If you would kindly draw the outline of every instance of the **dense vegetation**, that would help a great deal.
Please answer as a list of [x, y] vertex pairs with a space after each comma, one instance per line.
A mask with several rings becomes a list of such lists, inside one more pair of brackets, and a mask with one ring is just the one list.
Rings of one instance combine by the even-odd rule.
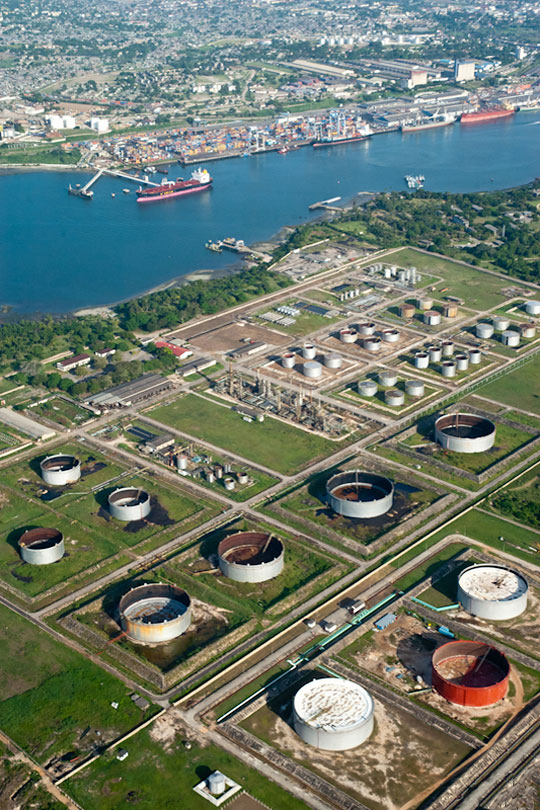
[[524, 523], [534, 528], [540, 529], [540, 485], [537, 479], [533, 484], [523, 491], [503, 491], [495, 496], [492, 501], [493, 507], [503, 514], [513, 518], [521, 523]]

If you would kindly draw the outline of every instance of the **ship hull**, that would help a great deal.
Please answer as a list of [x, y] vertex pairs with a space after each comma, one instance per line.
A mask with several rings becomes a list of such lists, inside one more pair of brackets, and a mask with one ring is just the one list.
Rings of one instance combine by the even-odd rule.
[[330, 147], [339, 145], [352, 143], [359, 142], [367, 140], [369, 136], [364, 135], [364, 136], [353, 137], [327, 141], [317, 141], [313, 143], [313, 147], [315, 148]]
[[139, 196], [137, 198], [137, 203], [146, 203], [163, 201], [182, 196], [203, 191], [211, 188], [212, 183], [206, 183], [198, 186], [182, 189], [166, 194], [159, 195]]
[[504, 110], [490, 111], [475, 113], [466, 113], [461, 116], [461, 124], [468, 125], [468, 124], [483, 123], [506, 118], [513, 116], [516, 110]]
[[435, 122], [410, 126], [404, 125], [401, 126], [401, 133], [407, 133], [421, 131], [435, 128], [439, 128], [448, 126], [454, 123], [454, 120], [449, 120], [447, 121]]

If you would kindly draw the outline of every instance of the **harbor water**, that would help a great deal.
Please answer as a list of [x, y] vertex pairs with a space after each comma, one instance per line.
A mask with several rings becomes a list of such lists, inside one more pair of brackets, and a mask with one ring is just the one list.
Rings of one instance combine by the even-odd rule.
[[[205, 164], [214, 178], [214, 188], [208, 191], [150, 205], [137, 205], [134, 183], [104, 175], [93, 187], [94, 199], [89, 202], [67, 194], [68, 184], [85, 183], [89, 175], [69, 171], [17, 172], [0, 174], [0, 305], [20, 314], [39, 312], [59, 313], [121, 301], [196, 270], [223, 268], [237, 260], [233, 253], [210, 254], [204, 243], [231, 235], [248, 243], [268, 239], [284, 225], [295, 225], [318, 215], [307, 210], [310, 203], [338, 196], [348, 201], [361, 191], [406, 190], [404, 174], [425, 174], [427, 190], [461, 192], [508, 188], [531, 181], [539, 173], [540, 111], [519, 112], [514, 118], [466, 127], [457, 125], [414, 133], [390, 132], [360, 143], [317, 149], [307, 147], [281, 155], [275, 152]], [[194, 167], [173, 166], [169, 169], [169, 178], [188, 177]], [[129, 184], [130, 194], [121, 193]]]

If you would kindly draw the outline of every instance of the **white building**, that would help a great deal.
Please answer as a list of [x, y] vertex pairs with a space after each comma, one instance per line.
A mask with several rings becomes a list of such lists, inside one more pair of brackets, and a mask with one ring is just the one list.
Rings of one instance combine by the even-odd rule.
[[475, 62], [472, 60], [460, 61], [456, 60], [454, 68], [454, 78], [456, 82], [460, 82], [473, 81], [475, 78]]
[[60, 130], [64, 128], [64, 124], [63, 117], [55, 113], [52, 113], [45, 116], [45, 121], [48, 126], [51, 130]]
[[90, 128], [95, 131], [99, 134], [105, 133], [109, 131], [109, 123], [108, 119], [97, 117], [92, 117], [90, 120]]

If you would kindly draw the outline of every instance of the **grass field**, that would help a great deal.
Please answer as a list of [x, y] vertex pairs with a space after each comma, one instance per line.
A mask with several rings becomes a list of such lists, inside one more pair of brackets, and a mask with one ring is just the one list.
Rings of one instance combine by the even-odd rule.
[[80, 407], [75, 403], [70, 402], [59, 397], [54, 397], [36, 406], [26, 409], [30, 419], [34, 414], [37, 416], [43, 416], [65, 427], [70, 427], [82, 424], [94, 416], [90, 411]]
[[158, 406], [148, 414], [163, 423], [253, 461], [283, 474], [292, 474], [317, 460], [337, 451], [343, 446], [343, 442], [334, 442], [269, 417], [263, 423], [255, 422], [248, 424], [242, 420], [241, 416], [230, 409], [193, 394], [189, 394], [166, 406]]
[[[510, 285], [508, 280], [496, 277], [471, 267], [465, 266], [448, 259], [441, 259], [435, 256], [428, 255], [416, 250], [407, 248], [394, 254], [392, 260], [404, 266], [413, 265], [422, 273], [429, 271], [444, 277], [444, 281], [437, 284], [435, 288], [435, 293], [440, 293], [444, 288], [444, 294], [461, 298], [465, 301], [468, 307], [483, 310], [494, 307], [503, 303], [505, 299], [501, 291]], [[512, 281], [512, 286], [517, 286], [518, 282]]]
[[537, 414], [540, 409], [540, 354], [537, 354], [534, 359], [513, 371], [476, 390], [476, 395], [490, 399], [493, 399], [508, 405]]
[[159, 719], [155, 729], [145, 730], [128, 741], [125, 746], [129, 754], [128, 759], [121, 763], [116, 760], [114, 752], [101, 758], [80, 774], [65, 783], [64, 788], [85, 810], [117, 810], [133, 806], [141, 810], [208, 810], [210, 803], [193, 792], [193, 787], [215, 770], [219, 770], [239, 783], [242, 788], [273, 810], [307, 810], [307, 805], [218, 747], [208, 743], [202, 746], [191, 740], [192, 747], [188, 752], [182, 743], [182, 738], [191, 738], [175, 723], [178, 732], [167, 735], [165, 744], [159, 740]]
[[[58, 642], [29, 622], [0, 605], [0, 672], [4, 686], [0, 706], [0, 728], [42, 764], [55, 756], [68, 753], [83, 754], [132, 728], [143, 718], [143, 714], [129, 698], [129, 691], [121, 682], [81, 656]], [[111, 705], [114, 700], [120, 705], [116, 711]], [[88, 727], [88, 733], [80, 737]]]

